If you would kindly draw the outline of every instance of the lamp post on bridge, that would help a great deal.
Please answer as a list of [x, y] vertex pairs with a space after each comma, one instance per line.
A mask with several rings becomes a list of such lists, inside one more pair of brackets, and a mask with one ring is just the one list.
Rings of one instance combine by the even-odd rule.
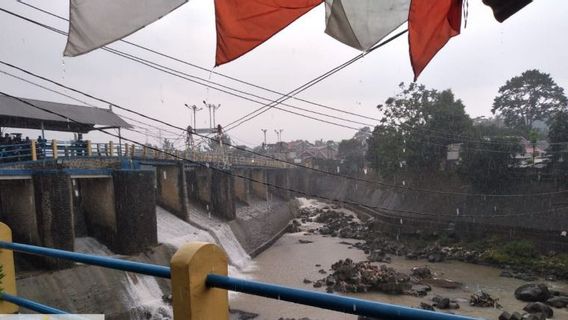
[[266, 136], [268, 129], [261, 129], [261, 132], [262, 130], [264, 136], [263, 149], [266, 149]]

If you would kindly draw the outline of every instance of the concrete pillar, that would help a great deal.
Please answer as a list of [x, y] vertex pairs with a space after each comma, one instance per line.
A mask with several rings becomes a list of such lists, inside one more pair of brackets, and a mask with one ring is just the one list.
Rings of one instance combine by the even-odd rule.
[[110, 248], [114, 246], [117, 231], [114, 189], [113, 178], [96, 178], [94, 179], [76, 179], [79, 186], [79, 195], [80, 203], [78, 204], [79, 212], [75, 214], [76, 219], [75, 224], [77, 234], [79, 234], [81, 220], [83, 220], [87, 230], [87, 234], [95, 238]]
[[157, 202], [158, 204], [182, 219], [188, 221], [187, 208], [187, 200], [186, 202], [187, 193], [184, 188], [185, 176], [183, 168], [183, 164], [179, 165], [161, 166], [156, 166], [157, 182]]
[[[234, 186], [233, 186], [235, 194], [237, 200], [244, 203], [248, 205], [249, 203], [250, 184], [250, 180], [249, 180], [235, 176], [234, 179]], [[248, 177], [249, 175], [248, 171], [241, 169], [235, 170], [235, 172], [238, 175]]]
[[0, 181], [0, 219], [11, 228], [13, 236], [15, 242], [19, 242], [36, 245], [40, 243], [37, 225], [36, 210], [34, 199], [34, 192], [33, 181], [30, 179], [24, 179], [20, 180], [8, 180]]
[[252, 180], [259, 181], [259, 182], [250, 181], [251, 191], [251, 193], [256, 197], [265, 200], [267, 200], [267, 191], [268, 191], [267, 187], [264, 183], [266, 182], [266, 171], [263, 169], [252, 169], [250, 172], [250, 176]]
[[196, 189], [195, 192], [196, 200], [205, 205], [210, 205], [212, 200], [211, 201], [212, 177], [211, 170], [208, 168], [204, 168], [201, 167], [194, 169], [194, 176]]
[[[287, 171], [286, 169], [266, 169], [266, 180], [271, 186], [268, 187], [271, 194], [279, 197], [283, 199], [289, 199], [291, 193], [286, 189], [289, 189], [289, 183]], [[276, 186], [278, 187], [271, 187]]]
[[216, 170], [211, 172], [211, 207], [213, 214], [222, 219], [231, 220], [235, 219], [236, 214], [235, 203], [234, 181], [233, 176]]
[[[67, 173], [60, 172], [48, 173], [43, 172], [34, 175], [33, 179], [38, 230], [40, 241], [39, 245], [49, 247], [72, 251], [74, 250], [74, 240], [75, 236], [74, 229], [73, 208], [72, 189], [70, 176]], [[71, 266], [71, 262], [57, 259], [43, 258], [43, 265], [52, 268], [63, 268]]]
[[147, 170], [115, 170], [113, 173], [113, 180], [115, 196], [116, 224], [117, 232], [113, 251], [122, 254], [136, 254], [151, 246], [157, 245], [156, 200], [154, 186], [154, 172]]

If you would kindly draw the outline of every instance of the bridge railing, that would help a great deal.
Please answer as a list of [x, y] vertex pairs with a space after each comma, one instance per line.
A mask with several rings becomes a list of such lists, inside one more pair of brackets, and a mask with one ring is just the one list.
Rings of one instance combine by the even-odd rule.
[[0, 313], [16, 313], [20, 307], [43, 313], [64, 313], [65, 311], [19, 297], [16, 291], [13, 252], [63, 259], [80, 263], [142, 274], [162, 278], [171, 279], [174, 320], [192, 320], [211, 319], [222, 320], [229, 319], [228, 291], [233, 291], [321, 308], [340, 312], [386, 320], [474, 320], [474, 318], [458, 315], [448, 314], [365, 300], [338, 295], [240, 279], [228, 276], [228, 259], [224, 251], [214, 244], [199, 242], [190, 243], [183, 246], [172, 257], [170, 266], [162, 266], [115, 258], [85, 254], [11, 242], [11, 231], [7, 225], [0, 223], [0, 261], [4, 275], [0, 297]]
[[214, 164], [222, 167], [239, 166], [258, 166], [278, 168], [282, 168], [291, 167], [287, 163], [269, 158], [256, 155], [250, 156], [246, 156], [229, 152], [218, 152], [182, 151], [174, 149], [163, 152], [154, 148], [132, 144], [124, 143], [116, 143], [112, 141], [102, 143], [100, 142], [92, 142], [88, 140], [70, 141], [46, 140], [31, 140], [28, 142], [24, 142], [16, 144], [0, 145], [0, 162], [33, 161], [47, 159], [73, 158], [80, 157], [133, 157], [145, 159], [168, 160], [186, 159], [197, 162]]

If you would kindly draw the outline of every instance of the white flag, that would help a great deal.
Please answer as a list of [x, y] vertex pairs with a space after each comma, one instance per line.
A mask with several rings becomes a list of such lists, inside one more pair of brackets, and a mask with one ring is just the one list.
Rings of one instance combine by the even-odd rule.
[[326, 33], [337, 40], [354, 48], [365, 51], [369, 49], [401, 25], [408, 20], [410, 0], [326, 0]]
[[65, 56], [77, 56], [92, 51], [131, 34], [166, 15], [186, 2], [188, 0], [70, 0], [70, 20], [68, 40], [64, 53]]

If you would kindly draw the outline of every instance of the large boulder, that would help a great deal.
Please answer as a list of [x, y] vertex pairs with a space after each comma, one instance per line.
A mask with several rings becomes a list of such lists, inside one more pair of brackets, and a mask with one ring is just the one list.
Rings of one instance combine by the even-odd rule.
[[523, 310], [529, 312], [527, 313], [535, 314], [540, 313], [545, 314], [547, 318], [549, 318], [553, 317], [553, 310], [547, 305], [541, 302], [531, 302], [524, 307]]
[[543, 284], [526, 284], [517, 288], [514, 292], [516, 299], [527, 302], [544, 302], [548, 300], [551, 296], [547, 286]]
[[556, 296], [547, 300], [546, 303], [547, 304], [556, 308], [563, 308], [568, 306], [568, 296]]

